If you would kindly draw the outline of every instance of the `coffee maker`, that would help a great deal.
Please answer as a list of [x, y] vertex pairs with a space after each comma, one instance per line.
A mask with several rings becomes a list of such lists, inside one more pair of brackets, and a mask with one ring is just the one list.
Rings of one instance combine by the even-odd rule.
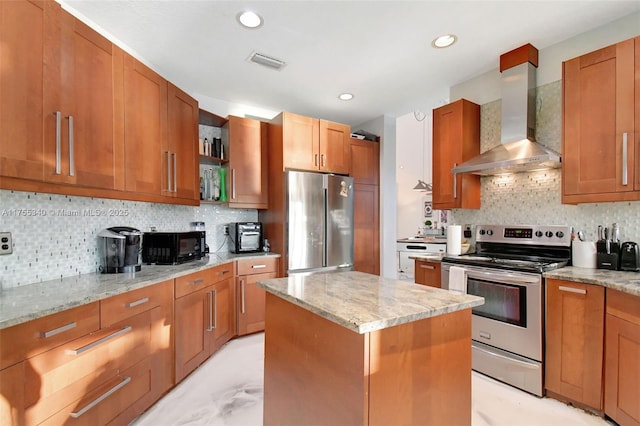
[[98, 247], [100, 259], [100, 266], [99, 268], [102, 273], [112, 273], [135, 272], [141, 270], [142, 260], [142, 232], [134, 228], [122, 226], [123, 227], [113, 227], [102, 230], [98, 235]]

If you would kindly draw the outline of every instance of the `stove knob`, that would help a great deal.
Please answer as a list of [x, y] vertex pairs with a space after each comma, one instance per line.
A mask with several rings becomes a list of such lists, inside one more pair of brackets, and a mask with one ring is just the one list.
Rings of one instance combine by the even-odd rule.
[[562, 238], [564, 237], [564, 233], [562, 231], [558, 231], [557, 233], [556, 231], [556, 235], [558, 238]]
[[535, 232], [535, 236], [539, 238], [543, 236], [543, 232], [538, 230], [538, 231]]
[[552, 231], [546, 231], [545, 235], [549, 238], [553, 237], [553, 235], [554, 235]]
[[482, 228], [479, 232], [480, 235], [485, 235], [485, 230], [483, 229]]
[[487, 235], [489, 236], [493, 235], [493, 231], [490, 229], [488, 230], [487, 231]]

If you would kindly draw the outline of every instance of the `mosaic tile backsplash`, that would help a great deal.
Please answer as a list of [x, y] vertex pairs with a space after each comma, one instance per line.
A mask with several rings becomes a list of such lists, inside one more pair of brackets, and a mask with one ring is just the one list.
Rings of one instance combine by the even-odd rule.
[[[567, 205], [561, 204], [561, 169], [481, 178], [481, 209], [477, 210], [457, 209], [452, 212], [454, 224], [553, 224], [573, 226], [575, 230], [584, 230], [587, 240], [592, 241], [596, 240], [596, 230], [598, 225], [609, 226], [616, 221], [620, 227], [622, 241], [633, 241], [640, 242], [640, 202], [625, 202]], [[537, 88], [536, 127], [536, 141], [561, 153], [561, 95], [561, 81], [557, 81]], [[499, 100], [481, 106], [481, 153], [500, 143], [501, 101]]]
[[0, 256], [0, 289], [13, 287], [75, 275], [97, 272], [99, 264], [97, 245], [97, 233], [103, 229], [113, 226], [131, 226], [142, 231], [150, 231], [153, 226], [159, 231], [185, 231], [190, 229], [190, 221], [205, 221], [209, 251], [228, 251], [224, 230], [226, 224], [238, 221], [257, 221], [257, 211], [250, 209], [230, 209], [224, 204], [204, 204], [199, 207], [172, 205], [26, 192], [0, 190], [0, 232], [12, 232], [13, 254]]

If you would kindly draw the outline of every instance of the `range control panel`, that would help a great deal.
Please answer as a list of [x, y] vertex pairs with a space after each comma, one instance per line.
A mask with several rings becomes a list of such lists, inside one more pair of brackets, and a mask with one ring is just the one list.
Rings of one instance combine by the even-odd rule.
[[479, 225], [476, 229], [476, 242], [482, 242], [541, 245], [554, 246], [571, 246], [571, 234], [572, 230], [570, 226], [560, 225]]

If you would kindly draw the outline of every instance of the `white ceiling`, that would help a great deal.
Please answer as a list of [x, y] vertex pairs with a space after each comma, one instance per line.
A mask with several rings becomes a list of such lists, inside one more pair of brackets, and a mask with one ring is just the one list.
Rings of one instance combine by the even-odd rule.
[[[436, 99], [447, 96], [449, 87], [498, 67], [499, 55], [527, 43], [543, 49], [566, 39], [640, 10], [640, 1], [599, 0], [594, 1], [251, 1], [171, 0], [167, 1], [59, 0], [84, 16], [127, 46], [158, 72], [188, 92], [220, 100], [278, 111], [284, 110], [315, 117], [356, 125], [385, 114], [399, 116], [417, 109], [427, 110], [435, 106]], [[282, 60], [288, 63], [280, 72], [246, 61], [253, 50]], [[241, 27], [235, 18], [239, 11], [252, 9], [264, 18], [263, 27], [252, 30]], [[438, 50], [431, 47], [431, 40], [444, 33], [454, 33], [460, 38], [452, 48]], [[345, 91], [353, 93], [356, 97], [350, 102], [339, 101], [337, 95]]]

